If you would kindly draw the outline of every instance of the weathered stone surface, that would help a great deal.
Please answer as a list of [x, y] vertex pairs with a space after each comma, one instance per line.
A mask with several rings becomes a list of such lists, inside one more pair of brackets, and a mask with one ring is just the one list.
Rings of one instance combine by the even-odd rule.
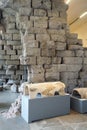
[[32, 5], [35, 9], [36, 8], [49, 9], [51, 9], [51, 4], [50, 0], [41, 0], [35, 1], [37, 0], [32, 0]]
[[66, 43], [58, 42], [56, 42], [55, 47], [56, 45], [56, 50], [60, 50], [58, 51], [62, 50], [66, 50]]
[[62, 61], [61, 57], [53, 57], [52, 60], [52, 64], [61, 64], [61, 60]]
[[48, 57], [51, 56], [53, 56], [51, 57], [55, 56], [55, 49], [54, 48], [50, 48], [46, 49], [47, 48], [42, 48], [41, 53], [42, 58], [44, 56]]
[[15, 29], [16, 26], [15, 23], [9, 23], [7, 28], [10, 29]]
[[0, 55], [5, 55], [5, 50], [0, 50]]
[[39, 45], [38, 41], [34, 40], [27, 40], [27, 38], [25, 38], [24, 41], [24, 47], [31, 48], [35, 48], [33, 47], [38, 48]]
[[19, 55], [11, 55], [11, 59], [14, 60], [19, 59]]
[[50, 36], [47, 34], [37, 34], [36, 36], [36, 40], [43, 42], [46, 41], [50, 41]]
[[34, 21], [34, 27], [37, 28], [47, 28], [48, 24], [47, 26], [47, 20], [43, 18], [39, 18], [35, 20]]
[[82, 65], [66, 65], [66, 71], [69, 72], [67, 71], [76, 72], [77, 70], [77, 72], [81, 70], [82, 69]]
[[75, 52], [74, 51], [66, 50], [64, 51], [57, 51], [57, 56], [62, 57], [75, 57]]
[[49, 72], [45, 74], [46, 81], [56, 81], [60, 80], [60, 76], [58, 72], [56, 73]]
[[28, 78], [28, 82], [36, 83], [40, 82], [38, 83], [43, 82], [45, 81], [44, 77], [44, 73], [40, 73], [42, 74], [29, 74]]
[[80, 45], [68, 45], [68, 49], [71, 50], [83, 50], [83, 47]]
[[41, 65], [46, 64], [51, 64], [51, 58], [47, 57], [37, 57], [37, 64], [39, 65], [43, 64]]
[[7, 33], [6, 35], [5, 33], [4, 39], [7, 40], [12, 40], [12, 34]]
[[[5, 23], [5, 31], [3, 30], [4, 33], [0, 36], [0, 68], [2, 72], [1, 71], [0, 78], [2, 73], [5, 79], [6, 78], [12, 78], [16, 81], [25, 79], [24, 73], [23, 72], [25, 68], [24, 66], [28, 66], [29, 67], [25, 70], [28, 71], [28, 78], [29, 82], [33, 82], [56, 81], [60, 80], [64, 82], [66, 84], [68, 92], [72, 91], [72, 89], [78, 86], [80, 81], [80, 86], [84, 86], [85, 83], [87, 79], [86, 73], [87, 71], [87, 48], [83, 49], [82, 44], [82, 40], [78, 39], [78, 35], [73, 33], [70, 33], [69, 27], [67, 24], [67, 16], [66, 11], [68, 7], [64, 2], [64, 0], [17, 0], [13, 1], [9, 1], [9, 5], [4, 9], [3, 8], [2, 13], [3, 23]], [[13, 66], [8, 70], [10, 71], [7, 71], [10, 65]], [[20, 56], [20, 60], [19, 62], [19, 58]]]
[[[20, 56], [20, 64], [23, 65], [36, 65], [36, 57], [26, 57]], [[22, 67], [22, 69], [23, 69], [23, 68]]]
[[34, 16], [46, 16], [47, 12], [46, 14], [46, 10], [42, 9], [34, 9]]
[[38, 48], [30, 48], [32, 47], [28, 48], [30, 47], [26, 48], [28, 47], [24, 48], [23, 53], [24, 56], [40, 56], [40, 49]]
[[16, 51], [14, 50], [7, 50], [7, 54], [14, 55], [16, 55]]
[[25, 15], [29, 16], [30, 16], [30, 15], [32, 12], [32, 8], [26, 7], [22, 7], [20, 8], [19, 9], [19, 13], [20, 15], [24, 15], [27, 16]]
[[21, 39], [21, 38], [20, 34], [13, 34], [13, 40], [18, 41], [22, 40]]
[[46, 69], [46, 72], [54, 72], [52, 73], [61, 72], [65, 72], [66, 70], [66, 65], [64, 64], [60, 64], [56, 65], [52, 65], [50, 68]]
[[61, 35], [51, 34], [51, 40], [55, 41], [64, 42], [65, 44], [66, 40], [65, 36]]
[[[44, 69], [42, 65], [32, 65], [31, 68], [30, 72], [33, 74], [33, 73], [36, 74], [44, 73], [45, 70]], [[28, 69], [29, 69], [29, 68], [28, 67]]]
[[65, 57], [64, 56], [63, 61], [65, 64], [69, 64], [73, 65], [76, 64], [77, 65], [82, 64], [82, 58], [80, 57]]
[[55, 10], [48, 10], [48, 16], [51, 17], [59, 17], [59, 11]]
[[53, 41], [48, 41], [44, 42], [41, 42], [40, 44], [40, 48], [45, 48], [45, 49], [49, 48], [50, 49], [54, 48], [55, 50], [55, 42]]
[[24, 42], [30, 41], [31, 40], [35, 40], [34, 34], [28, 34], [24, 36]]
[[75, 51], [76, 57], [83, 57], [85, 55], [83, 50], [77, 50]]
[[84, 58], [84, 64], [87, 64], [87, 58]]
[[14, 60], [8, 60], [6, 61], [6, 65], [19, 65], [19, 63], [20, 63], [18, 59]]
[[77, 79], [78, 77], [78, 72], [61, 72], [61, 78], [64, 79]]

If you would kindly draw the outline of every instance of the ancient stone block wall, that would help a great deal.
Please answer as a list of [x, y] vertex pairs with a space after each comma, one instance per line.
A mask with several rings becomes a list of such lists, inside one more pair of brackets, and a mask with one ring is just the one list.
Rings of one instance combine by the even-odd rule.
[[[6, 8], [2, 9], [2, 16], [1, 21], [2, 21], [0, 26], [2, 27], [2, 32], [0, 34], [0, 79], [6, 79], [4, 80], [12, 79], [17, 83], [21, 81], [22, 80], [23, 70], [23, 66], [21, 65], [20, 64], [19, 56], [22, 54], [21, 37], [19, 31], [16, 26], [16, 18], [15, 16], [16, 12], [12, 9], [9, 7], [10, 8]], [[12, 4], [11, 2], [8, 4]], [[4, 26], [4, 30], [3, 28]]]
[[[18, 68], [13, 69], [13, 67], [11, 71], [8, 71], [9, 75], [14, 76], [12, 77], [16, 76], [19, 81], [20, 77], [23, 79], [23, 66], [27, 66], [27, 70], [28, 74], [27, 80], [32, 83], [37, 82], [54, 81], [58, 81], [58, 80], [62, 81], [66, 84], [68, 93], [69, 92], [71, 92], [73, 88], [78, 87], [86, 86], [86, 82], [87, 78], [86, 73], [87, 69], [87, 50], [82, 47], [82, 40], [78, 39], [78, 35], [76, 34], [71, 34], [69, 30], [69, 28], [67, 24], [67, 15], [66, 10], [67, 12], [68, 7], [64, 2], [64, 0], [16, 0], [14, 1], [10, 0], [11, 4], [10, 3], [8, 4], [12, 7], [7, 10], [12, 13], [8, 16], [4, 11], [8, 9], [7, 8], [4, 9], [3, 13], [3, 17], [7, 19], [8, 18], [8, 20], [6, 22], [7, 26], [5, 35], [6, 35], [2, 40], [3, 43], [6, 42], [4, 46], [2, 48], [1, 55], [5, 55], [11, 58], [5, 60], [6, 65], [16, 65], [14, 66]], [[10, 48], [11, 49], [5, 49], [5, 45]], [[20, 64], [19, 61], [19, 55], [20, 57]], [[6, 68], [6, 72], [7, 74], [7, 70]]]

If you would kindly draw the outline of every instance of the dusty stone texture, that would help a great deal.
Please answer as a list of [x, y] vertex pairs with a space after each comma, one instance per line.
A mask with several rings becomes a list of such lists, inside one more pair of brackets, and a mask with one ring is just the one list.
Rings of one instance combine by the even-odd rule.
[[[64, 0], [16, 0], [14, 1], [10, 0], [8, 4], [12, 7], [10, 8], [4, 8], [3, 11], [2, 16], [3, 14], [3, 20], [6, 26], [6, 32], [2, 33], [2, 35], [0, 39], [0, 66], [1, 74], [6, 78], [5, 74], [11, 76], [9, 77], [18, 80], [24, 80], [24, 77], [27, 77], [26, 81], [27, 80], [32, 83], [37, 82], [54, 81], [58, 81], [58, 80], [62, 81], [66, 84], [68, 93], [69, 92], [71, 92], [73, 88], [78, 87], [84, 87], [85, 84], [86, 86], [87, 75], [86, 77], [87, 67], [87, 49], [82, 47], [82, 40], [78, 39], [78, 35], [73, 33], [70, 33], [69, 27], [67, 24], [67, 15], [66, 10], [67, 12], [68, 7], [64, 2]], [[16, 69], [12, 69], [7, 71], [7, 69], [9, 65], [16, 66]], [[28, 76], [25, 76], [23, 71], [25, 66], [27, 66], [27, 70]], [[6, 64], [6, 68], [4, 64]]]

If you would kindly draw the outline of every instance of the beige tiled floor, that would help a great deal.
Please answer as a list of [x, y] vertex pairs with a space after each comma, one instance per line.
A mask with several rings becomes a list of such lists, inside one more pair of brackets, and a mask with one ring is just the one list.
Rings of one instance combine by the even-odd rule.
[[[26, 123], [20, 115], [15, 118], [10, 119], [6, 120], [5, 118], [0, 115], [0, 130], [87, 130], [87, 114], [80, 114], [76, 112], [72, 111], [71, 110], [70, 114], [63, 116], [53, 118], [49, 119], [42, 120], [28, 124]], [[12, 93], [8, 91], [4, 91], [6, 92], [0, 92], [0, 112], [4, 111], [4, 110], [8, 109], [11, 103], [12, 102], [13, 102], [18, 95], [19, 94]]]

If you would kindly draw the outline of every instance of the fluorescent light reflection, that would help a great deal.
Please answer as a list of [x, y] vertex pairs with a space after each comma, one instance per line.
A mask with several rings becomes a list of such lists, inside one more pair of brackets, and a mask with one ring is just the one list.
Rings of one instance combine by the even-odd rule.
[[87, 16], [87, 12], [83, 12], [85, 13], [81, 14], [79, 18], [83, 18], [86, 14]]
[[69, 4], [71, 0], [67, 0], [66, 3], [67, 4]]

